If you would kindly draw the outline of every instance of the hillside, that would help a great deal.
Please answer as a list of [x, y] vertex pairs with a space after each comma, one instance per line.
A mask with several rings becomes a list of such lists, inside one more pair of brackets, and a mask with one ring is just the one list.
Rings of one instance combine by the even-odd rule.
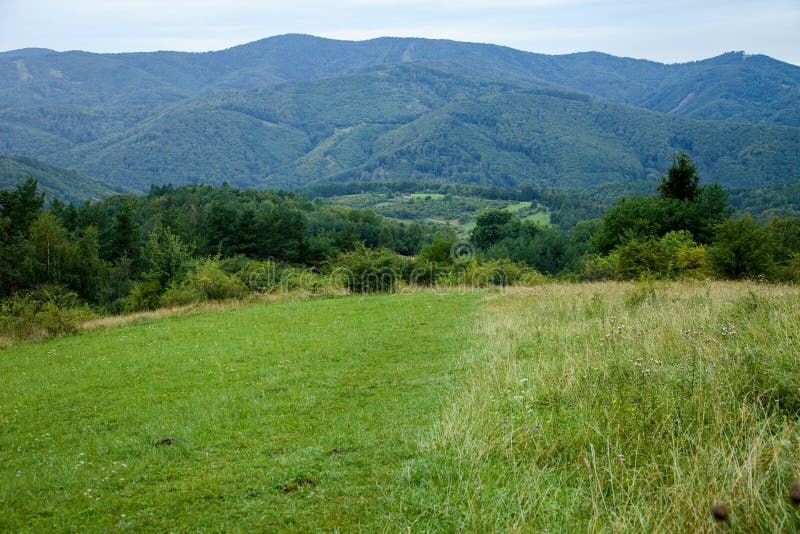
[[[798, 532], [800, 517], [788, 494], [800, 460], [800, 440], [796, 325], [800, 322], [798, 287], [704, 281], [673, 284], [557, 284], [500, 290], [416, 291], [391, 295], [312, 298], [253, 304], [231, 303], [186, 313], [110, 318], [77, 335], [0, 349], [0, 443], [4, 459], [0, 467], [0, 528], [4, 531], [315, 531], [536, 532], [571, 531]], [[715, 525], [709, 510], [718, 500], [730, 507], [729, 525]]]
[[284, 35], [210, 53], [171, 52], [104, 54], [29, 49], [0, 53], [0, 154], [26, 156], [75, 169], [121, 188], [143, 191], [152, 183], [230, 182], [238, 185], [296, 187], [327, 180], [420, 179], [511, 186], [526, 184], [584, 187], [609, 181], [626, 182], [650, 179], [665, 168], [674, 150], [688, 150], [699, 162], [705, 179], [741, 188], [798, 180], [797, 149], [800, 133], [800, 68], [765, 57], [733, 53], [694, 63], [670, 65], [593, 53], [547, 56], [491, 45], [425, 39], [383, 38], [359, 42], [339, 41], [300, 35]]
[[142, 190], [152, 183], [224, 182], [246, 186], [295, 188], [315, 182], [411, 179], [515, 187], [522, 185], [569, 187], [589, 187], [608, 182], [637, 182], [654, 179], [668, 167], [675, 150], [689, 150], [698, 162], [704, 179], [732, 187], [749, 187], [797, 179], [800, 166], [800, 128], [685, 119], [594, 99], [585, 95], [549, 89], [528, 90], [505, 84], [484, 84], [419, 66], [406, 65], [375, 68], [326, 80], [292, 83], [250, 91], [226, 91], [184, 102], [130, 129], [71, 150], [50, 154], [61, 164], [77, 167], [116, 186]]
[[[800, 68], [765, 57], [732, 52], [716, 58], [684, 64], [668, 65], [592, 52], [555, 56], [531, 53], [494, 45], [414, 38], [382, 38], [358, 42], [332, 40], [304, 35], [277, 36], [220, 51], [205, 53], [160, 52], [115, 54], [98, 54], [30, 49], [2, 53], [0, 65], [0, 97], [10, 106], [38, 105], [44, 99], [83, 104], [145, 101], [157, 104], [222, 88], [248, 89], [279, 82], [322, 79], [376, 65], [407, 63], [447, 65], [459, 72], [483, 79], [551, 84], [653, 109], [694, 117], [766, 121], [800, 126], [797, 105], [800, 100]], [[756, 102], [760, 109], [751, 109]]]
[[112, 195], [115, 190], [94, 180], [81, 175], [75, 171], [56, 167], [30, 158], [0, 156], [0, 189], [11, 189], [29, 177], [37, 178], [39, 190], [46, 192], [46, 200], [58, 199], [62, 201], [78, 203], [88, 200], [98, 200]]

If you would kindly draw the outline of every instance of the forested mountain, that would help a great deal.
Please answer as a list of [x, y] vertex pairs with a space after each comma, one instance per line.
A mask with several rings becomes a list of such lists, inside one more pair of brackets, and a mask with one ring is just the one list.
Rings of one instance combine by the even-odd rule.
[[63, 201], [78, 203], [88, 200], [99, 200], [114, 194], [115, 190], [93, 179], [83, 176], [75, 171], [56, 167], [31, 158], [0, 156], [0, 189], [12, 189], [28, 177], [35, 176], [39, 183], [39, 187], [46, 195], [47, 201], [57, 198]]
[[292, 187], [327, 181], [410, 179], [511, 186], [523, 185], [585, 187], [612, 181], [625, 183], [649, 179], [664, 169], [675, 150], [687, 150], [694, 156], [705, 179], [740, 188], [783, 183], [800, 178], [800, 68], [765, 57], [733, 53], [694, 63], [667, 65], [594, 53], [548, 56], [498, 46], [425, 39], [382, 38], [358, 43], [287, 34], [208, 54], [171, 52], [106, 54], [29, 49], [0, 53], [0, 154], [29, 156], [90, 175], [118, 188], [143, 191], [152, 183], [228, 183], [260, 187]]
[[205, 53], [160, 52], [115, 54], [94, 54], [76, 51], [59, 53], [43, 49], [27, 49], [3, 53], [0, 68], [0, 96], [7, 105], [37, 105], [46, 97], [62, 104], [125, 103], [160, 103], [181, 97], [193, 96], [222, 88], [248, 89], [279, 82], [322, 79], [380, 64], [420, 63], [455, 69], [460, 74], [486, 80], [546, 83], [656, 110], [701, 118], [760, 120], [800, 126], [797, 106], [800, 101], [800, 68], [767, 57], [734, 52], [707, 60], [674, 65], [617, 57], [593, 52], [554, 56], [524, 52], [501, 46], [415, 38], [382, 38], [358, 42], [333, 40], [304, 35], [277, 36], [220, 51]]

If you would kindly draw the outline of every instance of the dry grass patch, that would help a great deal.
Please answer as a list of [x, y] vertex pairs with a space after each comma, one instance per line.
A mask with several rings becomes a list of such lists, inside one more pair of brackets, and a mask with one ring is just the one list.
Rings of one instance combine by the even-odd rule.
[[735, 531], [797, 531], [800, 527], [800, 512], [790, 501], [789, 488], [800, 467], [800, 291], [797, 287], [711, 282], [707, 283], [551, 285], [533, 288], [513, 288], [489, 297], [474, 349], [467, 357], [474, 367], [469, 385], [452, 400], [424, 446], [424, 456], [410, 463], [406, 482], [424, 488], [404, 503], [404, 525], [475, 531], [501, 530], [522, 531], [713, 531], [720, 526], [710, 513], [715, 502], [724, 502], [730, 514], [723, 522]]

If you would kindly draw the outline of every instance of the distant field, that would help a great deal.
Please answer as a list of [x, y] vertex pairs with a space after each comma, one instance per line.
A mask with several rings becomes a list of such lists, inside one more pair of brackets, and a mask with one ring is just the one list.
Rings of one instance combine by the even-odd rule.
[[495, 200], [473, 197], [416, 192], [410, 194], [410, 199], [399, 194], [364, 193], [332, 197], [328, 199], [331, 203], [356, 208], [368, 208], [382, 215], [396, 220], [426, 222], [451, 226], [461, 235], [466, 235], [473, 229], [478, 214], [488, 209], [505, 209], [513, 212], [522, 219], [535, 222], [542, 225], [550, 225], [550, 212], [546, 207], [528, 202], [518, 202], [506, 200]]
[[412, 198], [416, 199], [439, 200], [443, 199], [446, 196], [442, 194], [430, 193], [413, 193]]
[[709, 509], [718, 500], [728, 505], [728, 531], [792, 532], [800, 530], [800, 510], [789, 501], [788, 484], [800, 474], [800, 289], [762, 284], [697, 282], [665, 284], [559, 284], [502, 291], [325, 298], [290, 301], [153, 321], [0, 350], [0, 530], [45, 530], [372, 531], [716, 531]]

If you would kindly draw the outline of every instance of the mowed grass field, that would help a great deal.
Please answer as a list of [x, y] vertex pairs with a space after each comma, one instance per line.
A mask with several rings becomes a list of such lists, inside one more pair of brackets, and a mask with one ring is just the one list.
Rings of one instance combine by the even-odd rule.
[[440, 415], [445, 393], [465, 376], [460, 358], [475, 317], [479, 296], [418, 294], [303, 300], [191, 316], [168, 318], [148, 324], [120, 327], [0, 351], [0, 530], [106, 530], [301, 531], [363, 528], [371, 531], [387, 523], [397, 474], [416, 452], [421, 432]]
[[[485, 292], [418, 293], [287, 301], [124, 326], [0, 350], [0, 530], [400, 531], [680, 531], [800, 531], [800, 511], [790, 498], [790, 483], [800, 475], [800, 292], [797, 288], [756, 284], [699, 282], [664, 284], [559, 284]], [[712, 518], [711, 506], [724, 502], [728, 518], [721, 523]]]

